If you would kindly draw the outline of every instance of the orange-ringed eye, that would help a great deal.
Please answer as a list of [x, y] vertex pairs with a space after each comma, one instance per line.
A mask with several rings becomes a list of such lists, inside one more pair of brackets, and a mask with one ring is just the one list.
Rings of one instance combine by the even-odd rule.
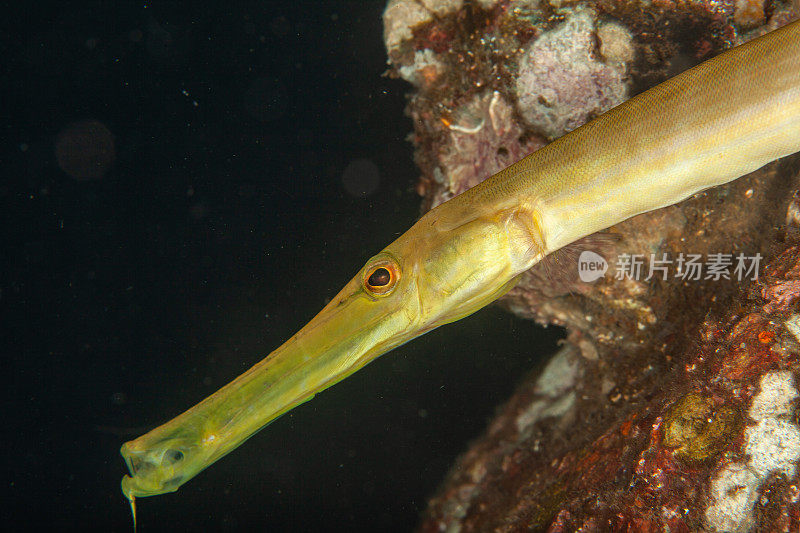
[[366, 272], [364, 282], [364, 286], [371, 294], [380, 296], [388, 294], [394, 287], [398, 279], [398, 271], [395, 265], [391, 263], [379, 263]]

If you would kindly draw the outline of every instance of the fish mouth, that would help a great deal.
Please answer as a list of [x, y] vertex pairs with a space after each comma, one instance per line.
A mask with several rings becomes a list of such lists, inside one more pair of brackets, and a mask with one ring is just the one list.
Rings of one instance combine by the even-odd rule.
[[176, 448], [167, 448], [157, 457], [153, 457], [145, 451], [133, 450], [127, 443], [121, 448], [121, 453], [131, 475], [123, 476], [121, 483], [123, 493], [128, 500], [132, 500], [137, 497], [144, 497], [176, 491], [183, 481], [184, 476], [179, 474], [175, 476], [173, 467], [182, 461], [185, 453]]

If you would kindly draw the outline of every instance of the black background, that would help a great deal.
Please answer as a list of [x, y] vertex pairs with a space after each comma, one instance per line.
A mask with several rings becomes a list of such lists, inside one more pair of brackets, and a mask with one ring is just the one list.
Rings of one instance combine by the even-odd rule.
[[[404, 113], [406, 84], [387, 78], [381, 26], [382, 2], [151, 3], [92, 2], [6, 9], [0, 35], [2, 79], [1, 169], [2, 247], [0, 286], [4, 431], [2, 524], [18, 529], [130, 531], [129, 509], [118, 487], [125, 468], [117, 450], [121, 444], [180, 413], [258, 361], [310, 319], [371, 256], [412, 224], [419, 214], [411, 146], [405, 139], [413, 127]], [[559, 330], [544, 331], [492, 307], [403, 346], [280, 419], [173, 494], [139, 500], [139, 530], [410, 530], [456, 456], [482, 431], [497, 406], [513, 392], [514, 384], [554, 349]], [[101, 180], [78, 180], [61, 171], [54, 156], [54, 139], [68, 125], [87, 118], [102, 122], [114, 135], [117, 161]], [[341, 179], [348, 165], [364, 158], [378, 166], [379, 187], [367, 197], [347, 194]]]

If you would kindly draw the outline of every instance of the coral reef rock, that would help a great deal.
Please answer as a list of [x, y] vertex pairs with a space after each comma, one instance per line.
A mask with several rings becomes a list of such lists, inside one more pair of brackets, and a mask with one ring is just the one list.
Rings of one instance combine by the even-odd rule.
[[[540, 373], [528, 376], [483, 434], [457, 462], [428, 508], [421, 531], [800, 531], [798, 388], [800, 376], [800, 199], [800, 157], [794, 156], [771, 164], [728, 185], [704, 192], [676, 205], [641, 215], [579, 242], [530, 271], [499, 303], [518, 315], [568, 328], [567, 343]], [[800, 3], [793, 1], [697, 0], [692, 2], [616, 0], [513, 0], [453, 1], [391, 0], [383, 17], [391, 74], [409, 81], [413, 88], [408, 106], [421, 176], [417, 187], [426, 210], [456, 195], [614, 105], [726, 49], [798, 18]], [[580, 258], [598, 267], [587, 282], [579, 274]]]

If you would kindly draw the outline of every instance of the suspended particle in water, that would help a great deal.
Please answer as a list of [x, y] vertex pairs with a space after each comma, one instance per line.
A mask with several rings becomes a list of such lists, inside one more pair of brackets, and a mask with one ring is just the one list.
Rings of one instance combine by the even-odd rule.
[[114, 137], [110, 130], [102, 123], [92, 119], [72, 123], [63, 128], [56, 137], [55, 144], [55, 154], [59, 167], [67, 174], [78, 180], [90, 180], [102, 178], [112, 166], [116, 156], [115, 149]]
[[347, 193], [355, 197], [364, 197], [369, 196], [377, 190], [380, 182], [380, 173], [377, 165], [372, 161], [368, 159], [356, 159], [348, 164], [343, 173], [342, 178], [342, 184]]

